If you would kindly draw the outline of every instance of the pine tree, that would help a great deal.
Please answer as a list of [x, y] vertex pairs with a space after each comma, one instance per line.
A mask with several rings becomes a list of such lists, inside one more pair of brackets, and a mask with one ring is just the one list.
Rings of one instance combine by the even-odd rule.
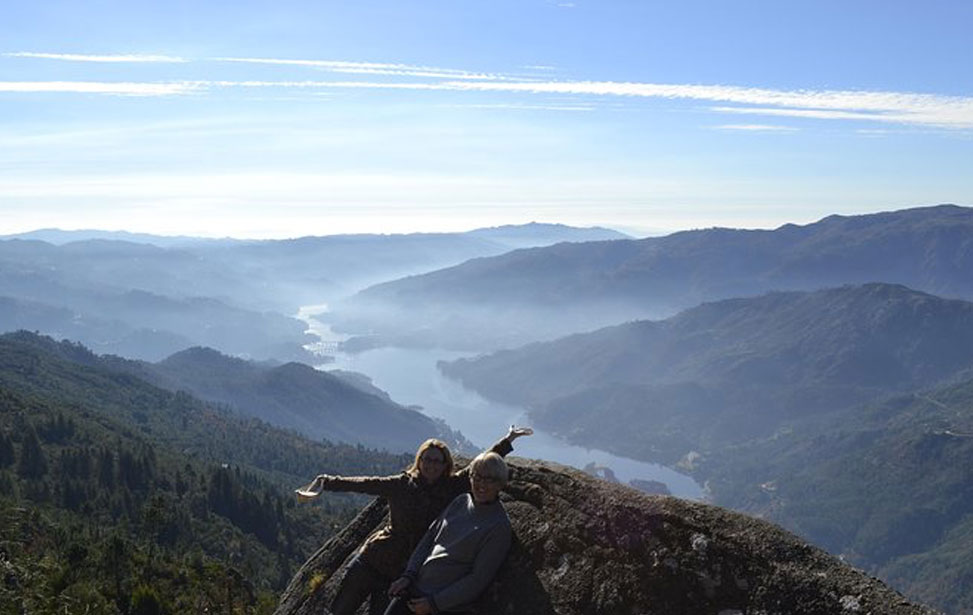
[[5, 432], [0, 432], [0, 468], [12, 466], [16, 460], [14, 446], [10, 437]]
[[129, 613], [132, 615], [160, 615], [164, 612], [161, 600], [158, 593], [152, 588], [146, 585], [139, 585], [132, 594]]
[[114, 487], [115, 481], [115, 462], [113, 453], [108, 448], [102, 448], [98, 461], [98, 476], [100, 485], [110, 490]]
[[36, 432], [32, 426], [29, 426], [25, 435], [21, 449], [20, 460], [18, 466], [18, 473], [22, 478], [29, 479], [35, 479], [44, 476], [47, 472], [47, 464], [45, 456]]

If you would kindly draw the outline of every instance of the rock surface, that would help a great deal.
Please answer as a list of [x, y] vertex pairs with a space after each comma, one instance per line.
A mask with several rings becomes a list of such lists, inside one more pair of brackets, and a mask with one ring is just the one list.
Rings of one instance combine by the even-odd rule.
[[[772, 524], [716, 507], [664, 496], [652, 496], [551, 463], [511, 459], [511, 480], [501, 497], [512, 521], [516, 540], [494, 583], [479, 600], [479, 614], [526, 614], [671, 615], [932, 614], [932, 610], [909, 602], [894, 590]], [[341, 578], [344, 564], [360, 542], [385, 519], [385, 504], [377, 499], [307, 561], [285, 591], [275, 615], [317, 615], [330, 612], [327, 607]]]

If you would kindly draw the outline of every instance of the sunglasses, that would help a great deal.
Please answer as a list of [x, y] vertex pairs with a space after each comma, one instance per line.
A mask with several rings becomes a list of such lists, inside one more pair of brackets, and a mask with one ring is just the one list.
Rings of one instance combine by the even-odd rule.
[[473, 473], [472, 476], [473, 480], [477, 482], [481, 482], [487, 484], [497, 484], [501, 481], [497, 477], [489, 476], [479, 473]]

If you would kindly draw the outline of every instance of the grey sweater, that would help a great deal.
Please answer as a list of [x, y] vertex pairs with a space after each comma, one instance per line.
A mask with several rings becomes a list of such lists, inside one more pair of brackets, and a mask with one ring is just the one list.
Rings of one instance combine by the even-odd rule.
[[405, 575], [413, 580], [414, 587], [423, 595], [430, 597], [437, 612], [454, 612], [466, 610], [488, 586], [505, 558], [511, 542], [511, 527], [507, 514], [499, 500], [489, 504], [477, 505], [470, 494], [463, 494], [454, 499], [430, 527], [414, 551], [407, 566]]

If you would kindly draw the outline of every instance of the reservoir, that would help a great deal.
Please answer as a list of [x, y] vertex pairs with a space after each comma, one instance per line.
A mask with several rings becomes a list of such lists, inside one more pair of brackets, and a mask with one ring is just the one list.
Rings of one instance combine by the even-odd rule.
[[[329, 352], [336, 360], [316, 367], [323, 370], [340, 369], [362, 373], [371, 378], [375, 386], [385, 391], [399, 404], [420, 407], [423, 413], [443, 420], [452, 428], [459, 431], [478, 448], [486, 448], [506, 433], [511, 424], [530, 426], [525, 409], [492, 401], [443, 376], [436, 366], [438, 361], [467, 357], [469, 353], [436, 349], [382, 347], [358, 353]], [[590, 464], [609, 468], [623, 484], [637, 479], [663, 482], [678, 497], [701, 500], [705, 497], [703, 489], [692, 478], [661, 465], [638, 461], [599, 450], [574, 445], [536, 428], [534, 435], [516, 440], [514, 455], [552, 461], [581, 469]], [[332, 349], [336, 337], [324, 324], [312, 318], [305, 307], [298, 316], [308, 322], [310, 330], [321, 337], [323, 346], [317, 346], [317, 350]], [[319, 314], [322, 306], [316, 306]]]

